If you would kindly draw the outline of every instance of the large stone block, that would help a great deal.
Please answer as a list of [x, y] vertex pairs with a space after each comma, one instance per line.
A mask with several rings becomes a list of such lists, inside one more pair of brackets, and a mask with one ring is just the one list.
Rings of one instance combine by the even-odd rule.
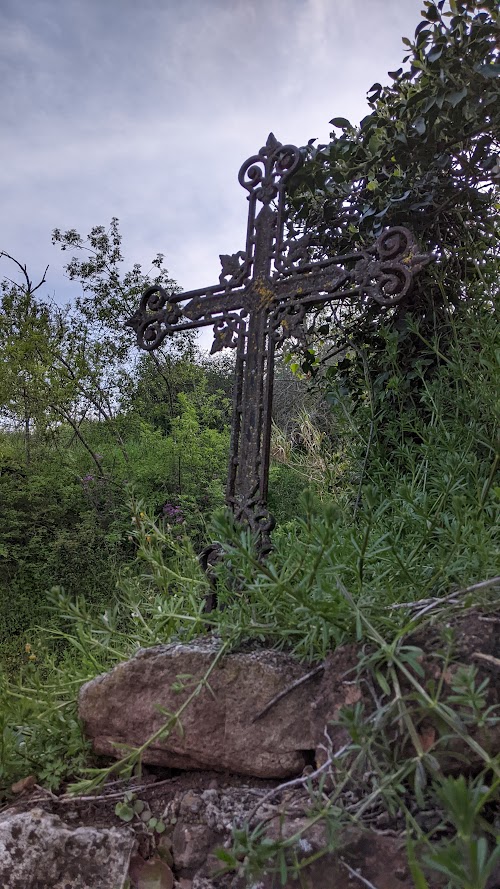
[[[181, 769], [213, 769], [264, 778], [284, 778], [299, 774], [312, 759], [316, 743], [310, 719], [312, 693], [318, 684], [319, 676], [293, 690], [273, 707], [272, 717], [253, 721], [271, 699], [308, 671], [290, 656], [278, 652], [257, 650], [226, 655], [210, 674], [208, 683], [187, 707], [181, 718], [182, 732], [175, 730], [167, 737], [159, 739], [144, 751], [143, 762]], [[80, 693], [79, 712], [86, 733], [98, 753], [119, 756], [123, 753], [118, 744], [140, 746], [166, 721], [165, 711], [176, 712], [197, 683], [209, 669], [218, 647], [209, 640], [187, 645], [177, 644], [163, 645], [139, 651], [135, 657], [83, 686]], [[175, 690], [179, 677], [186, 687], [182, 691]]]
[[[305, 766], [321, 765], [351, 743], [347, 730], [338, 719], [343, 708], [363, 704], [366, 719], [372, 718], [375, 702], [357, 668], [360, 650], [352, 644], [337, 648], [315, 672], [289, 655], [268, 649], [231, 653], [222, 658], [180, 717], [181, 728], [157, 739], [144, 750], [143, 762], [185, 770], [200, 769], [228, 772], [260, 778], [284, 779], [301, 774]], [[139, 651], [135, 657], [82, 686], [78, 711], [96, 752], [117, 757], [123, 756], [123, 745], [140, 747], [166, 722], [166, 713], [176, 713], [210, 669], [218, 650], [218, 641], [207, 639], [192, 643], [163, 645]], [[442, 660], [443, 641], [440, 628], [430, 626], [407, 641], [422, 648], [418, 682], [440, 684], [443, 704], [452, 695], [461, 665], [473, 664], [478, 668], [477, 684], [488, 678], [489, 682], [484, 705], [495, 709], [500, 704], [500, 685], [498, 681], [499, 643], [496, 620], [471, 611], [451, 624], [455, 637], [452, 663]], [[473, 747], [431, 718], [423, 697], [422, 716], [417, 720], [426, 750], [431, 752], [444, 772], [464, 771], [463, 753], [467, 752], [469, 772], [481, 767], [483, 760], [477, 753], [479, 743], [487, 755], [496, 756], [500, 748], [500, 723], [478, 726], [475, 719], [465, 724]], [[405, 755], [413, 756], [415, 752], [409, 738], [397, 739]], [[400, 675], [400, 685], [405, 695], [415, 693], [407, 676]], [[467, 720], [467, 708], [459, 710], [462, 719]]]

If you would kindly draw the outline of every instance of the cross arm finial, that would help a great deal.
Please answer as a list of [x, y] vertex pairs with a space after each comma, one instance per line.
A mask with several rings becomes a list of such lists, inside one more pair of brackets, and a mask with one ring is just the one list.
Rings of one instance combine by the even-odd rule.
[[250, 156], [242, 165], [238, 175], [238, 179], [241, 185], [250, 192], [250, 197], [254, 197], [263, 203], [268, 204], [278, 196], [282, 194], [285, 183], [302, 164], [302, 156], [299, 149], [295, 146], [290, 144], [282, 145], [276, 138], [273, 133], [270, 133], [266, 143], [257, 154]]

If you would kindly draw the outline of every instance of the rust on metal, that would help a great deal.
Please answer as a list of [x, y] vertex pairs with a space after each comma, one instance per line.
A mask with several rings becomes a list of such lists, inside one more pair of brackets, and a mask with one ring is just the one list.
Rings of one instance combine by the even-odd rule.
[[148, 351], [156, 349], [166, 337], [180, 331], [213, 326], [214, 337], [211, 354], [228, 347], [236, 350], [236, 361], [230, 450], [226, 500], [237, 521], [249, 527], [257, 535], [260, 554], [269, 551], [274, 519], [267, 507], [274, 366], [274, 352], [288, 337], [301, 335], [307, 316], [331, 303], [355, 299], [366, 303], [374, 301], [382, 306], [395, 306], [410, 292], [414, 275], [431, 260], [428, 254], [420, 254], [411, 232], [402, 226], [386, 229], [371, 247], [336, 256], [321, 256], [311, 234], [288, 237], [284, 210], [286, 183], [301, 164], [301, 155], [297, 146], [280, 144], [271, 133], [265, 145], [242, 165], [237, 179], [248, 192], [249, 208], [245, 251], [220, 256], [222, 270], [216, 285], [170, 296], [161, 286], [150, 286], [142, 296], [139, 308], [127, 322], [136, 332], [139, 347]]

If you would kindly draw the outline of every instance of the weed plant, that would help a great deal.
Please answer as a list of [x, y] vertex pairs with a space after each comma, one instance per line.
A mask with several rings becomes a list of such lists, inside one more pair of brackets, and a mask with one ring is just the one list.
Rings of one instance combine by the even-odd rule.
[[[440, 680], [427, 685], [422, 665], [423, 649], [404, 643], [408, 631], [416, 627], [411, 619], [389, 645], [358, 607], [346, 589], [343, 595], [356, 615], [368, 644], [353, 674], [357, 683], [368, 685], [377, 705], [369, 714], [360, 702], [341, 710], [337, 723], [347, 729], [350, 742], [339, 750], [325, 745], [326, 761], [310, 777], [286, 783], [283, 789], [302, 784], [310, 807], [292, 834], [268, 835], [268, 824], [250, 815], [245, 823], [234, 826], [232, 847], [218, 852], [224, 871], [234, 871], [247, 878], [248, 885], [263, 872], [274, 874], [284, 887], [290, 878], [297, 880], [306, 867], [323, 856], [341, 848], [343, 832], [347, 827], [369, 825], [377, 814], [384, 813], [394, 822], [404, 820], [408, 860], [416, 889], [429, 889], [428, 877], [440, 875], [447, 889], [487, 889], [500, 861], [500, 845], [498, 841], [498, 806], [500, 802], [500, 755], [487, 752], [470, 732], [479, 726], [491, 729], [500, 723], [500, 706], [487, 705], [488, 678], [478, 684], [476, 667], [459, 667], [451, 681], [451, 694], [445, 694], [443, 678], [454, 658], [452, 633], [444, 634], [444, 648], [435, 653]], [[442, 754], [444, 749], [450, 769], [450, 741], [458, 742], [461, 752], [456, 754], [455, 771], [472, 756], [478, 763], [473, 776], [442, 774]], [[314, 851], [308, 838], [316, 824], [323, 827], [323, 845]], [[446, 621], [454, 615], [446, 606], [439, 616]], [[424, 727], [430, 717], [434, 726], [429, 733]], [[281, 787], [269, 793], [278, 797]]]

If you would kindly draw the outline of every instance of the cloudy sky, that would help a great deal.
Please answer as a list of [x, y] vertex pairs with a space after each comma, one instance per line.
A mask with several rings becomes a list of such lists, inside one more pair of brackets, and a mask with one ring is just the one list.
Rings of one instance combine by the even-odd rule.
[[[46, 293], [66, 303], [78, 290], [64, 278], [62, 253], [50, 244], [52, 228], [75, 228], [82, 234], [116, 216], [120, 219], [127, 265], [140, 261], [147, 269], [157, 252], [165, 253], [169, 272], [185, 290], [215, 283], [220, 272], [218, 255], [243, 249], [246, 223], [246, 194], [237, 182], [238, 169], [245, 158], [257, 151], [272, 130], [280, 141], [304, 145], [312, 136], [327, 141], [332, 116], [345, 116], [356, 122], [367, 112], [365, 93], [374, 81], [387, 82], [386, 71], [399, 67], [403, 54], [401, 36], [411, 36], [420, 19], [421, 0], [23, 0], [0, 0], [0, 93], [1, 97], [0, 166], [1, 196], [0, 247], [28, 265], [34, 279], [49, 264]], [[0, 274], [10, 272], [2, 259]]]

